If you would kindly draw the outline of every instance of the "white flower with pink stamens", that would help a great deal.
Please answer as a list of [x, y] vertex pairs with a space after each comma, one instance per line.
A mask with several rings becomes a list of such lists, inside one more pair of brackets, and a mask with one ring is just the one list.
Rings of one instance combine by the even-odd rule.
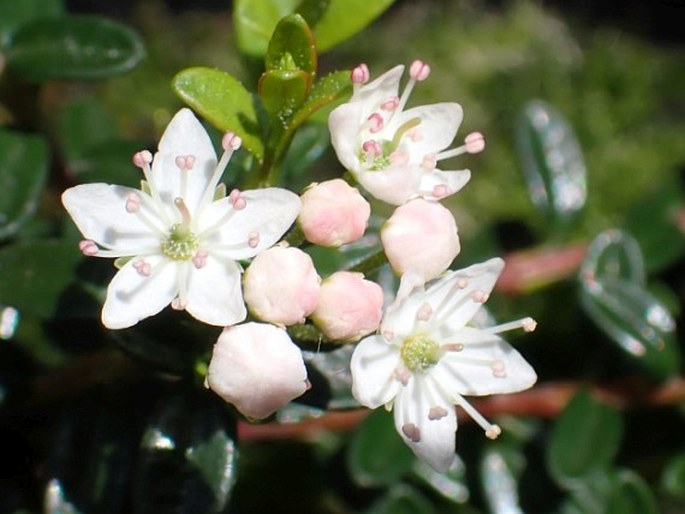
[[426, 288], [422, 285], [401, 289], [395, 302], [386, 310], [380, 328], [380, 333], [363, 339], [355, 349], [351, 362], [354, 396], [364, 406], [376, 408], [382, 405], [393, 409], [396, 429], [417, 456], [442, 473], [449, 468], [455, 457], [455, 432], [457, 428], [455, 405], [461, 406], [485, 431], [487, 437], [496, 438], [501, 431], [499, 427], [488, 422], [461, 395], [485, 395], [516, 392], [530, 387], [537, 381], [535, 372], [519, 353], [497, 334], [517, 327], [531, 332], [535, 327], [534, 319], [529, 318], [486, 328], [475, 326], [472, 320], [488, 297], [504, 265], [502, 259], [496, 258], [458, 271], [448, 272]]
[[328, 118], [332, 144], [340, 161], [366, 190], [375, 197], [390, 204], [400, 205], [413, 198], [440, 199], [459, 191], [470, 179], [470, 170], [444, 171], [436, 167], [439, 161], [464, 153], [477, 153], [484, 149], [484, 137], [478, 133], [469, 134], [461, 147], [447, 149], [454, 139], [463, 116], [462, 107], [456, 103], [441, 103], [404, 109], [416, 82], [425, 80], [431, 72], [427, 64], [415, 60], [409, 71], [410, 79], [400, 97], [399, 87], [405, 66], [397, 66], [370, 83], [368, 68], [363, 64], [352, 70], [353, 94], [350, 101], [336, 108]]
[[284, 189], [270, 188], [242, 192], [234, 190], [226, 198], [220, 179], [233, 153], [241, 144], [240, 138], [231, 133], [225, 135], [222, 141], [224, 152], [219, 162], [207, 133], [189, 109], [181, 109], [170, 122], [160, 141], [158, 151], [154, 157], [147, 151], [137, 153], [132, 160], [145, 173], [142, 190], [101, 183], [79, 185], [65, 191], [62, 196], [63, 204], [86, 239], [79, 246], [84, 255], [120, 258], [121, 268], [110, 283], [102, 313], [103, 325], [113, 329], [127, 328], [160, 311], [169, 304], [175, 309], [187, 311], [198, 320], [217, 326], [228, 326], [242, 321], [246, 316], [241, 287], [241, 267], [237, 261], [250, 258], [276, 243], [297, 217], [300, 207], [299, 196]]

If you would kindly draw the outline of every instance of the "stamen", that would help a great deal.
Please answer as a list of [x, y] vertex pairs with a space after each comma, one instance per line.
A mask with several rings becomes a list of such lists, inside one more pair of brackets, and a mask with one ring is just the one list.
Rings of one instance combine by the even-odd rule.
[[436, 198], [436, 199], [440, 199], [448, 196], [452, 194], [452, 190], [445, 184], [439, 184], [433, 187], [432, 196]]
[[530, 317], [526, 317], [521, 319], [482, 329], [484, 331], [492, 334], [496, 334], [504, 332], [521, 328], [527, 332], [531, 332], [535, 330], [537, 323], [534, 319]]
[[182, 223], [185, 227], [189, 228], [192, 220], [190, 212], [186, 205], [184, 201], [181, 197], [174, 198], [174, 203], [181, 215], [182, 219]]
[[446, 352], [459, 352], [463, 351], [464, 347], [464, 345], [460, 343], [447, 343], [442, 345], [441, 344], [441, 349]]
[[376, 133], [383, 129], [384, 121], [382, 117], [379, 113], [373, 113], [368, 117], [369, 125], [369, 131], [372, 133]]
[[476, 290], [470, 294], [470, 298], [475, 302], [478, 303], [484, 303], [488, 300], [489, 296], [489, 294], [484, 291]]
[[382, 155], [382, 150], [381, 145], [377, 141], [373, 140], [366, 140], [362, 145], [362, 149], [366, 155], [373, 158]]
[[178, 168], [182, 170], [191, 170], [194, 166], [196, 158], [192, 155], [187, 155], [183, 156], [177, 156], [175, 159], [175, 163]]
[[430, 420], [438, 420], [448, 415], [448, 411], [444, 408], [440, 406], [434, 406], [429, 409], [428, 418]]
[[468, 280], [466, 279], [460, 279], [457, 283], [458, 287], [461, 289], [463, 289], [467, 287], [468, 285]]
[[200, 269], [204, 267], [206, 265], [206, 261], [209, 253], [203, 250], [199, 250], [192, 259], [192, 261], [196, 269]]
[[411, 78], [417, 81], [423, 81], [427, 79], [431, 71], [430, 66], [420, 60], [416, 60], [411, 64], [409, 73]]
[[369, 70], [366, 64], [362, 63], [354, 68], [351, 73], [351, 79], [354, 85], [358, 85], [365, 84], [369, 79], [370, 75]]
[[243, 210], [246, 206], [246, 201], [241, 195], [240, 191], [237, 189], [233, 189], [228, 197], [229, 202], [235, 210]]
[[199, 216], [204, 206], [209, 204], [213, 199], [216, 189], [218, 183], [235, 150], [241, 147], [242, 139], [231, 132], [227, 132], [222, 139], [222, 147], [224, 151], [209, 181], [203, 194], [197, 210], [196, 215]]
[[171, 304], [171, 308], [178, 311], [184, 311], [187, 305], [187, 300], [177, 297], [172, 300]]
[[475, 132], [468, 134], [464, 141], [465, 142], [466, 152], [473, 154], [481, 152], [485, 147], [485, 141], [484, 136], [478, 132]]
[[144, 150], [138, 152], [133, 155], [132, 161], [135, 166], [139, 168], [145, 172], [145, 171], [149, 170], [149, 166], [152, 161], [152, 154], [148, 150]]
[[84, 255], [89, 256], [95, 256], [99, 250], [97, 244], [92, 240], [83, 240], [79, 242], [79, 249]]
[[418, 426], [412, 423], [406, 423], [401, 428], [404, 435], [410, 440], [414, 443], [418, 443], [421, 439], [421, 435], [420, 430]]
[[253, 231], [248, 234], [248, 246], [251, 248], [255, 248], [259, 245], [260, 239], [260, 234], [257, 232]]
[[502, 378], [506, 377], [506, 371], [505, 364], [501, 359], [497, 359], [492, 362], [490, 366], [493, 372], [493, 376], [498, 378]]
[[150, 276], [151, 272], [151, 267], [149, 263], [141, 259], [142, 260], [138, 260], [132, 264], [133, 268], [136, 270], [138, 274], [145, 277]]
[[415, 318], [419, 321], [428, 321], [432, 313], [432, 306], [427, 302], [423, 304], [418, 310]]
[[239, 149], [242, 143], [242, 139], [233, 132], [227, 132], [222, 138], [222, 147], [225, 151], [229, 151], [229, 149], [233, 151]]
[[125, 208], [128, 213], [134, 213], [139, 211], [141, 203], [140, 197], [134, 193], [130, 193], [126, 199]]
[[496, 439], [501, 433], [501, 428], [497, 425], [489, 422], [465, 399], [459, 395], [457, 402], [472, 419], [484, 430], [487, 437], [491, 439]]
[[382, 110], [389, 111], [394, 111], [397, 107], [399, 104], [399, 97], [395, 96], [390, 99], [382, 103], [381, 103], [380, 107]]
[[410, 372], [406, 369], [406, 368], [403, 367], [396, 369], [393, 376], [397, 380], [404, 386], [407, 386], [409, 379], [411, 376]]
[[410, 159], [408, 152], [401, 150], [397, 150], [392, 152], [388, 157], [391, 164], [399, 166], [403, 166], [408, 164]]
[[384, 330], [382, 333], [383, 338], [387, 341], [390, 342], [394, 337], [394, 332], [391, 330]]
[[432, 154], [426, 154], [423, 158], [421, 166], [428, 171], [435, 169], [437, 163], [436, 156], [433, 152]]

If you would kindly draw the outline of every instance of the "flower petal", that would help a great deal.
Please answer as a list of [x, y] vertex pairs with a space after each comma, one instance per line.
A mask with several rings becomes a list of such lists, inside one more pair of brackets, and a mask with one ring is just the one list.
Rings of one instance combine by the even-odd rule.
[[421, 175], [421, 179], [418, 194], [427, 199], [440, 199], [455, 193], [462, 189], [470, 179], [471, 175], [470, 170], [443, 171], [435, 168], [434, 170], [425, 172]]
[[[204, 128], [194, 115], [190, 109], [184, 108], [177, 112], [167, 127], [161, 139], [152, 164], [152, 184], [153, 194], [158, 196], [162, 203], [169, 208], [169, 215], [178, 215], [174, 210], [174, 199], [178, 197], [183, 198], [190, 212], [194, 213], [206, 188], [210, 182], [217, 165], [217, 158], [209, 136]], [[190, 155], [195, 159], [191, 170], [181, 170], [176, 162], [177, 157], [185, 157]]]
[[373, 409], [390, 402], [395, 397], [401, 386], [400, 382], [395, 377], [395, 373], [400, 363], [400, 356], [398, 347], [387, 342], [382, 336], [374, 335], [365, 338], [356, 346], [351, 359], [350, 367], [353, 381], [352, 388], [352, 393], [360, 404]]
[[127, 212], [126, 205], [129, 195], [141, 196], [146, 194], [138, 190], [122, 186], [95, 183], [79, 185], [66, 190], [62, 195], [62, 202], [84, 237], [123, 255], [135, 255], [148, 252], [152, 249], [158, 249], [165, 227], [156, 214], [147, 209], [146, 202], [140, 204], [141, 211], [153, 226], [145, 222], [141, 216]]
[[[462, 395], [483, 395], [509, 393], [527, 389], [535, 383], [537, 378], [535, 371], [516, 350], [499, 336], [480, 329], [464, 327], [447, 340], [441, 340], [442, 344], [452, 341], [462, 344], [463, 350], [456, 352], [447, 352], [432, 370], [432, 375], [441, 385], [445, 391]], [[451, 400], [456, 402], [456, 397]]]
[[[202, 216], [200, 232], [204, 233], [204, 242], [211, 253], [219, 253], [234, 260], [239, 260], [252, 257], [276, 243], [293, 223], [299, 213], [301, 202], [297, 195], [287, 190], [278, 188], [268, 188], [241, 192], [241, 198], [245, 200], [245, 208], [235, 211], [227, 199], [218, 200], [209, 205]], [[228, 216], [228, 220], [224, 222], [220, 221]]]
[[215, 326], [227, 326], [236, 324], [244, 320], [246, 316], [246, 310], [241, 289], [240, 265], [231, 260], [218, 258], [210, 254], [206, 259], [202, 268], [198, 269], [192, 268], [189, 274], [186, 296], [187, 304], [185, 308], [192, 316], [201, 321]]
[[414, 374], [407, 386], [402, 388], [398, 394], [394, 406], [394, 420], [396, 429], [405, 442], [417, 456], [439, 472], [446, 472], [452, 464], [455, 458], [455, 434], [457, 427], [457, 421], [454, 405], [441, 395], [439, 391], [432, 382], [432, 376], [420, 374]]
[[102, 322], [107, 328], [114, 329], [126, 328], [134, 325], [140, 320], [156, 314], [169, 304], [178, 293], [177, 280], [177, 264], [159, 255], [153, 255], [145, 258], [145, 262], [150, 266], [150, 276], [141, 275], [134, 265], [140, 260], [133, 258], [114, 277], [108, 286], [106, 299], [102, 312]]
[[389, 132], [412, 119], [420, 118], [421, 122], [416, 128], [411, 143], [405, 145], [412, 157], [412, 162], [422, 162], [424, 156], [433, 153], [437, 153], [446, 148], [452, 143], [463, 118], [463, 109], [458, 103], [439, 103], [420, 106], [405, 111], [400, 115], [393, 118], [393, 127], [388, 127]]
[[359, 140], [359, 134], [361, 126], [363, 113], [361, 104], [357, 103], [345, 103], [333, 110], [329, 116], [329, 131], [331, 135], [331, 143], [341, 164], [346, 168], [352, 171], [357, 171], [360, 167], [359, 155], [361, 142]]
[[424, 171], [419, 165], [392, 165], [382, 170], [353, 172], [359, 183], [372, 195], [376, 198], [393, 205], [402, 205], [417, 194], [421, 181], [421, 176]]
[[404, 71], [404, 65], [397, 65], [374, 80], [356, 89], [353, 94], [349, 103], [357, 103], [361, 104], [368, 115], [379, 108], [380, 104], [393, 97], [397, 96], [399, 91], [399, 84]]

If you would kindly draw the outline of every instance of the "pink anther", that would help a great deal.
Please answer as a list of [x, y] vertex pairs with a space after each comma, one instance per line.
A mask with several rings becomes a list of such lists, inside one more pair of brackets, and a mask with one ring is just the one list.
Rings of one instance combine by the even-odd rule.
[[137, 194], [133, 193], [129, 193], [126, 199], [125, 208], [128, 213], [133, 213], [137, 212], [140, 208], [141, 203], [140, 198]]
[[93, 240], [83, 240], [79, 242], [79, 249], [84, 255], [89, 256], [95, 256], [98, 252], [98, 248], [96, 244]]
[[432, 171], [436, 167], [437, 163], [436, 154], [432, 153], [430, 154], [426, 154], [423, 158], [422, 163], [422, 167], [428, 171]]
[[410, 378], [411, 377], [410, 373], [407, 369], [403, 368], [399, 368], [397, 369], [396, 369], [393, 376], [398, 381], [404, 386], [407, 386]]
[[367, 140], [362, 145], [362, 149], [364, 153], [372, 157], [377, 157], [382, 155], [382, 150], [381, 146], [377, 141], [373, 140]]
[[236, 150], [240, 147], [242, 143], [242, 139], [233, 132], [227, 132], [222, 139], [222, 147], [224, 151], [228, 151], [229, 149]]
[[132, 161], [135, 166], [142, 169], [146, 169], [152, 161], [152, 154], [148, 150], [144, 150], [138, 152], [133, 155]]
[[187, 300], [177, 297], [172, 300], [171, 305], [172, 309], [179, 311], [181, 311], [185, 309], [187, 305]]
[[470, 297], [474, 302], [479, 303], [484, 303], [488, 300], [489, 296], [489, 294], [483, 291], [477, 290], [471, 293]]
[[434, 406], [429, 409], [428, 416], [428, 420], [438, 420], [443, 418], [448, 415], [448, 411], [444, 407], [438, 406]]
[[399, 97], [395, 96], [386, 101], [382, 103], [381, 103], [380, 107], [382, 110], [389, 111], [394, 111], [398, 106], [400, 102], [400, 101]]
[[422, 321], [428, 321], [431, 316], [433, 311], [431, 305], [427, 302], [423, 304], [418, 310], [416, 316], [417, 320]]
[[373, 113], [368, 117], [369, 125], [369, 132], [374, 133], [378, 132], [383, 129], [384, 121], [382, 117], [379, 113]]
[[405, 423], [401, 428], [402, 432], [408, 439], [414, 443], [418, 443], [421, 439], [421, 435], [420, 430], [418, 426], [412, 423]]
[[246, 206], [246, 200], [241, 196], [241, 192], [237, 189], [233, 189], [228, 197], [229, 202], [235, 210], [243, 210]]
[[419, 60], [415, 60], [410, 67], [410, 77], [418, 81], [422, 81], [426, 79], [429, 75], [431, 70], [429, 65]]
[[206, 261], [208, 256], [207, 252], [203, 250], [200, 250], [193, 256], [192, 261], [196, 269], [200, 269], [204, 267], [206, 265]]
[[439, 184], [433, 187], [432, 193], [433, 197], [437, 199], [441, 199], [448, 196], [453, 193], [450, 188], [445, 184]]
[[132, 265], [139, 275], [146, 277], [150, 276], [151, 272], [151, 267], [149, 263], [141, 259], [134, 262]]
[[391, 164], [401, 166], [408, 164], [410, 159], [408, 152], [401, 150], [397, 150], [392, 152], [388, 157]]
[[481, 152], [485, 147], [485, 141], [484, 137], [481, 133], [477, 132], [473, 132], [468, 135], [464, 140], [466, 152], [471, 154], [475, 154]]
[[362, 63], [354, 68], [351, 73], [351, 79], [354, 84], [364, 84], [369, 81], [370, 75], [369, 70], [366, 64]]
[[191, 155], [180, 155], [175, 158], [175, 162], [176, 166], [182, 170], [191, 170], [195, 163], [195, 156]]
[[258, 245], [260, 240], [260, 236], [258, 232], [253, 231], [248, 234], [248, 246], [251, 248], [256, 248]]

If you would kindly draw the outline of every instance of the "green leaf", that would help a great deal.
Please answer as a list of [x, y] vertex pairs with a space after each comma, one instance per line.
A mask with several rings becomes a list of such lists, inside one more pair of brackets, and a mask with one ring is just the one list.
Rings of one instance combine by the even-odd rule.
[[35, 212], [46, 183], [49, 166], [49, 152], [47, 142], [40, 136], [23, 134], [3, 129], [0, 129], [0, 190], [0, 241], [16, 233], [27, 219]]
[[554, 424], [547, 450], [547, 465], [551, 475], [560, 485], [568, 487], [583, 478], [609, 467], [617, 454], [621, 441], [623, 430], [622, 418], [616, 410], [595, 400], [587, 391], [580, 391], [570, 401]]
[[288, 129], [293, 115], [306, 98], [309, 87], [310, 76], [305, 71], [285, 71], [275, 70], [265, 72], [261, 77], [259, 83], [259, 94], [266, 111], [270, 114], [272, 121], [271, 129], [273, 133], [279, 134]]
[[574, 220], [585, 205], [587, 193], [587, 172], [581, 150], [572, 128], [559, 112], [546, 102], [535, 100], [525, 105], [518, 119], [516, 131], [516, 141], [531, 199], [537, 208], [548, 216], [552, 223], [552, 229], [564, 228]]
[[57, 312], [61, 298], [66, 289], [76, 278], [76, 269], [83, 257], [73, 242], [41, 240], [21, 242], [3, 248], [0, 252], [0, 274], [3, 278], [0, 282], [0, 302], [17, 308], [20, 313], [30, 313], [43, 318], [51, 318]]
[[586, 284], [581, 290], [581, 305], [590, 318], [629, 356], [660, 380], [664, 380], [677, 374], [680, 366], [680, 354], [675, 332], [675, 321], [669, 311], [660, 301], [638, 284], [617, 279], [615, 280], [599, 280]]
[[299, 109], [293, 118], [291, 125], [293, 129], [297, 127], [312, 116], [315, 112], [329, 104], [351, 93], [352, 85], [349, 71], [337, 71], [323, 77], [314, 83], [305, 103]]
[[255, 105], [256, 100], [253, 96], [239, 81], [229, 74], [218, 70], [201, 67], [196, 67], [183, 70], [173, 78], [172, 86], [179, 97], [218, 128], [224, 131], [232, 131], [242, 138], [243, 145], [260, 163], [264, 157], [264, 147], [261, 137], [262, 133]]
[[74, 162], [84, 157], [89, 149], [117, 137], [117, 132], [115, 120], [100, 102], [92, 100], [78, 101], [69, 103], [59, 115], [57, 126], [57, 136], [61, 152], [70, 168], [73, 168]]
[[409, 471], [416, 458], [395, 430], [392, 415], [383, 409], [377, 409], [368, 415], [356, 431], [349, 445], [346, 457], [348, 469], [356, 482], [360, 485], [366, 487], [391, 485]]
[[296, 131], [287, 153], [281, 165], [280, 185], [288, 185], [291, 190], [297, 191], [308, 185], [311, 179], [307, 173], [315, 162], [319, 159], [329, 146], [330, 142], [330, 135], [327, 124], [315, 122], [309, 122], [304, 124]]
[[10, 42], [15, 32], [23, 25], [35, 18], [58, 15], [64, 12], [63, 0], [0, 0], [0, 48], [6, 47]]
[[139, 35], [127, 26], [102, 18], [90, 16], [62, 16], [35, 20], [21, 27], [15, 36], [6, 54], [8, 69], [30, 82], [39, 82], [47, 80], [89, 80], [106, 78], [126, 72], [134, 68], [144, 56], [144, 47]]
[[318, 21], [312, 25], [319, 52], [324, 52], [339, 44], [361, 31], [393, 4], [394, 0], [331, 0], [329, 7]]
[[644, 255], [646, 268], [651, 272], [659, 271], [674, 263], [685, 254], [685, 235], [679, 226], [685, 209], [685, 203], [680, 185], [674, 180], [669, 181], [653, 195], [633, 203], [627, 214], [625, 221], [625, 229], [631, 233], [638, 241]]
[[622, 469], [618, 472], [616, 482], [609, 497], [606, 512], [626, 514], [657, 514], [659, 510], [656, 500], [649, 486], [644, 479], [631, 470], [626, 469]]
[[436, 514], [436, 510], [432, 503], [416, 489], [407, 485], [401, 484], [390, 489], [386, 495], [376, 502], [368, 512], [370, 514], [414, 514], [418, 513], [425, 514]]
[[265, 66], [267, 71], [295, 71], [300, 70], [306, 72], [312, 78], [317, 72], [317, 55], [315, 42], [311, 30], [303, 17], [298, 14], [293, 14], [280, 19], [269, 42], [265, 59]]
[[455, 461], [447, 472], [443, 473], [437, 471], [426, 463], [417, 459], [412, 469], [414, 475], [434, 491], [451, 502], [462, 504], [468, 501], [470, 495], [466, 480], [466, 467], [459, 455], [456, 455]]
[[141, 183], [142, 174], [131, 164], [131, 156], [145, 146], [141, 141], [133, 141], [118, 139], [113, 139], [89, 147], [79, 159], [68, 163], [69, 171], [78, 183], [90, 183], [101, 182], [139, 188]]
[[603, 232], [596, 237], [589, 246], [581, 268], [580, 279], [585, 287], [590, 287], [595, 280], [623, 280], [639, 285], [644, 285], [646, 281], [642, 252], [636, 240], [626, 233], [619, 230], [611, 229]]
[[664, 470], [661, 479], [661, 486], [670, 495], [681, 498], [685, 498], [685, 453], [680, 453], [671, 459]]
[[218, 514], [223, 512], [229, 500], [235, 479], [237, 451], [235, 440], [235, 421], [229, 417], [224, 402], [209, 391], [190, 388], [185, 384], [180, 384], [161, 399], [151, 416], [144, 433], [138, 463], [137, 481], [134, 485], [134, 511], [143, 514], [156, 514], [160, 512]]
[[234, 1], [233, 15], [234, 25], [236, 32], [238, 47], [241, 52], [253, 56], [260, 57], [265, 55], [272, 35], [279, 21], [284, 17], [294, 12], [300, 0], [238, 0]]

